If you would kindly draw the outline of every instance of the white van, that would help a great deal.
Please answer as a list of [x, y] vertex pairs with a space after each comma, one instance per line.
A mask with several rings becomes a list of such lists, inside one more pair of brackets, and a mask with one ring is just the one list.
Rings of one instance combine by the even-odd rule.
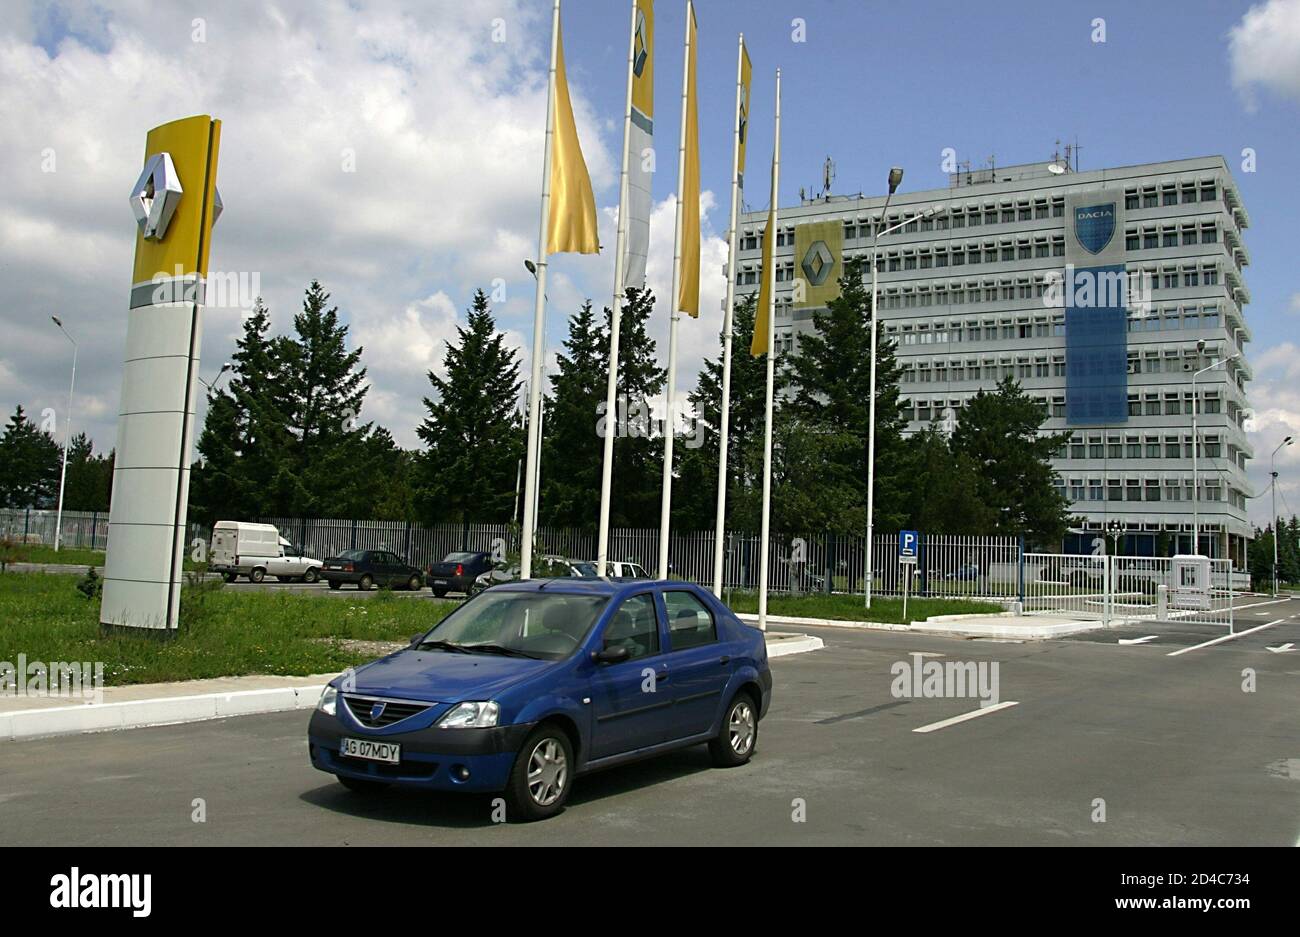
[[267, 562], [283, 555], [280, 535], [275, 525], [230, 521], [219, 521], [214, 525], [208, 566], [212, 571], [220, 573], [227, 582], [231, 582], [239, 575], [247, 576], [252, 582], [261, 582], [267, 574]]

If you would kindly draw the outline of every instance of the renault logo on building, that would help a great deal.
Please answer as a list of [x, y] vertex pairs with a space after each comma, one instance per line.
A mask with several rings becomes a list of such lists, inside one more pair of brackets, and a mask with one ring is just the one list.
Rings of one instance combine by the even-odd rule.
[[1115, 202], [1075, 208], [1075, 234], [1079, 243], [1084, 249], [1093, 254], [1099, 254], [1113, 238], [1115, 224]]
[[811, 286], [820, 286], [827, 280], [835, 261], [828, 247], [824, 241], [818, 240], [811, 244], [801, 263], [801, 267], [806, 279]]

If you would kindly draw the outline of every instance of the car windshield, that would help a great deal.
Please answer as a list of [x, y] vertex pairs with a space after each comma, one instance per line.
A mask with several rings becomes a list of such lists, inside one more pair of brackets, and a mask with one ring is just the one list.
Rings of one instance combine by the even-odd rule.
[[364, 559], [365, 553], [367, 551], [350, 549], [340, 552], [339, 557], [343, 559], [354, 560], [360, 560]]
[[489, 590], [466, 602], [426, 634], [421, 644], [436, 642], [470, 652], [501, 653], [550, 660], [559, 660], [569, 656], [581, 644], [608, 602], [608, 597], [554, 593]]

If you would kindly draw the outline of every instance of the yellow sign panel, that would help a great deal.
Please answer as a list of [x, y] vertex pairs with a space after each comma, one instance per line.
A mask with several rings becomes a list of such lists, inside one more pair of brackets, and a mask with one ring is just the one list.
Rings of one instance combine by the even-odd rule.
[[836, 220], [799, 225], [795, 229], [795, 283], [794, 304], [796, 308], [822, 307], [840, 294], [839, 279], [842, 275], [843, 237], [843, 223]]
[[214, 202], [221, 123], [205, 114], [173, 121], [154, 128], [147, 134], [145, 163], [158, 154], [168, 153], [182, 192], [168, 225], [160, 238], [147, 240], [142, 231], [137, 232], [133, 284], [147, 282], [158, 276], [207, 275]]

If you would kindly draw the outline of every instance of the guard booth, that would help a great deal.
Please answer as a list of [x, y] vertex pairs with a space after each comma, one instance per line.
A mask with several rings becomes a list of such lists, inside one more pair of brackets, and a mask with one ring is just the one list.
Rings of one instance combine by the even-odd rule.
[[1171, 608], [1202, 610], [1211, 609], [1211, 559], [1205, 556], [1184, 554], [1172, 557], [1169, 603]]

